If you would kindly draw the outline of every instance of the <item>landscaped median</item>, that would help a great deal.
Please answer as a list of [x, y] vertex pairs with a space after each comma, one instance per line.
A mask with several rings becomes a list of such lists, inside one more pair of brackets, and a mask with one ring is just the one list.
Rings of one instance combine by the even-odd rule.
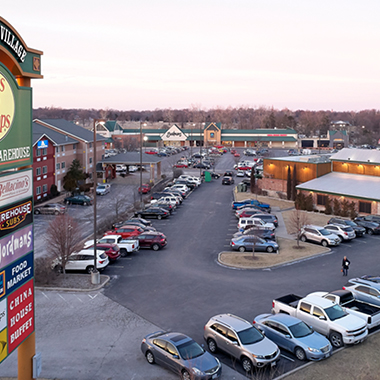
[[221, 252], [218, 257], [218, 261], [222, 264], [227, 266], [245, 269], [253, 269], [268, 268], [308, 258], [312, 256], [318, 255], [329, 252], [330, 248], [325, 248], [321, 246], [307, 243], [300, 242], [299, 248], [297, 248], [297, 241], [283, 238], [276, 238], [280, 248], [279, 253], [260, 253], [229, 251]]

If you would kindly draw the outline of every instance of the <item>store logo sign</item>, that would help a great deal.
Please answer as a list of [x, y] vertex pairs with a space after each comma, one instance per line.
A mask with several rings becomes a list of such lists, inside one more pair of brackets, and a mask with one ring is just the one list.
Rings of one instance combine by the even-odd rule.
[[10, 85], [6, 78], [5, 78], [0, 71], [0, 141], [5, 137], [11, 128], [15, 113], [15, 102], [13, 93]]

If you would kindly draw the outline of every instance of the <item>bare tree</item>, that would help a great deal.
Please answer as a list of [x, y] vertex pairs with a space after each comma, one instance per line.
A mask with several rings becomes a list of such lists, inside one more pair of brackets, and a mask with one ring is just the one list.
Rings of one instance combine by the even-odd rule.
[[65, 214], [56, 217], [50, 222], [45, 235], [45, 240], [49, 247], [50, 252], [59, 260], [60, 269], [65, 273], [65, 268], [70, 255], [81, 248], [80, 244], [81, 240], [81, 231], [77, 222], [70, 216]]
[[299, 247], [299, 243], [301, 235], [301, 230], [305, 225], [309, 224], [309, 220], [308, 215], [306, 212], [296, 209], [292, 212], [292, 213], [289, 220], [289, 224], [290, 233], [292, 233], [296, 234], [297, 246], [298, 249]]

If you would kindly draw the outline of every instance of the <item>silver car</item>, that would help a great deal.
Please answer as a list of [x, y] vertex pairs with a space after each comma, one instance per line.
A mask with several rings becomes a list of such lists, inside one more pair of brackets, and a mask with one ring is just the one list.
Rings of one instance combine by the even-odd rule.
[[254, 321], [256, 326], [271, 340], [281, 347], [293, 353], [301, 361], [308, 359], [317, 361], [331, 356], [332, 347], [327, 338], [316, 332], [304, 322], [292, 316], [282, 313], [274, 315], [268, 314], [263, 314], [256, 317]]
[[204, 337], [211, 353], [215, 353], [219, 349], [227, 353], [241, 361], [244, 370], [248, 373], [252, 372], [253, 367], [263, 367], [266, 365], [274, 366], [279, 359], [280, 351], [277, 345], [270, 340], [260, 331], [249, 322], [241, 318], [231, 314], [223, 314], [212, 317], [206, 324], [204, 330]]
[[301, 229], [301, 233], [300, 240], [304, 242], [309, 241], [315, 242], [320, 244], [325, 247], [330, 246], [336, 246], [340, 244], [341, 240], [337, 235], [325, 229], [324, 227], [312, 225], [306, 225]]
[[148, 362], [152, 364], [156, 363], [165, 367], [180, 375], [182, 380], [207, 380], [220, 379], [222, 369], [219, 360], [207, 352], [197, 343], [192, 339], [184, 334], [173, 332], [168, 333], [161, 331], [146, 335], [141, 344], [141, 349]]

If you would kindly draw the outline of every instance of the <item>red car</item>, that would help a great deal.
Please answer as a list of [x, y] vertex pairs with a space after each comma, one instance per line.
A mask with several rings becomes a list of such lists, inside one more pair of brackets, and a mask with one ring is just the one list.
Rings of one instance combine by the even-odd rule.
[[[97, 250], [100, 250], [104, 252], [108, 257], [110, 261], [111, 262], [115, 262], [121, 255], [119, 247], [117, 244], [105, 243], [98, 243], [96, 246]], [[86, 247], [86, 249], [93, 249], [93, 245]]]
[[237, 151], [235, 154], [234, 152], [234, 157], [240, 157], [240, 155]]
[[122, 236], [123, 239], [126, 239], [130, 237], [136, 237], [145, 231], [145, 230], [138, 226], [132, 225], [125, 225], [112, 231], [108, 231], [103, 235], [118, 235]]
[[139, 193], [146, 194], [150, 192], [151, 190], [151, 186], [148, 184], [142, 184], [142, 188], [139, 187], [138, 190]]
[[188, 168], [188, 165], [184, 163], [178, 163], [174, 165], [173, 166], [173, 167], [178, 168]]
[[152, 154], [150, 155], [154, 154], [157, 154], [158, 152], [154, 150], [148, 150], [144, 152], [147, 154]]
[[139, 241], [140, 247], [141, 248], [145, 248], [152, 249], [156, 251], [166, 246], [167, 244], [167, 240], [165, 235], [159, 232], [145, 232], [137, 237]]

